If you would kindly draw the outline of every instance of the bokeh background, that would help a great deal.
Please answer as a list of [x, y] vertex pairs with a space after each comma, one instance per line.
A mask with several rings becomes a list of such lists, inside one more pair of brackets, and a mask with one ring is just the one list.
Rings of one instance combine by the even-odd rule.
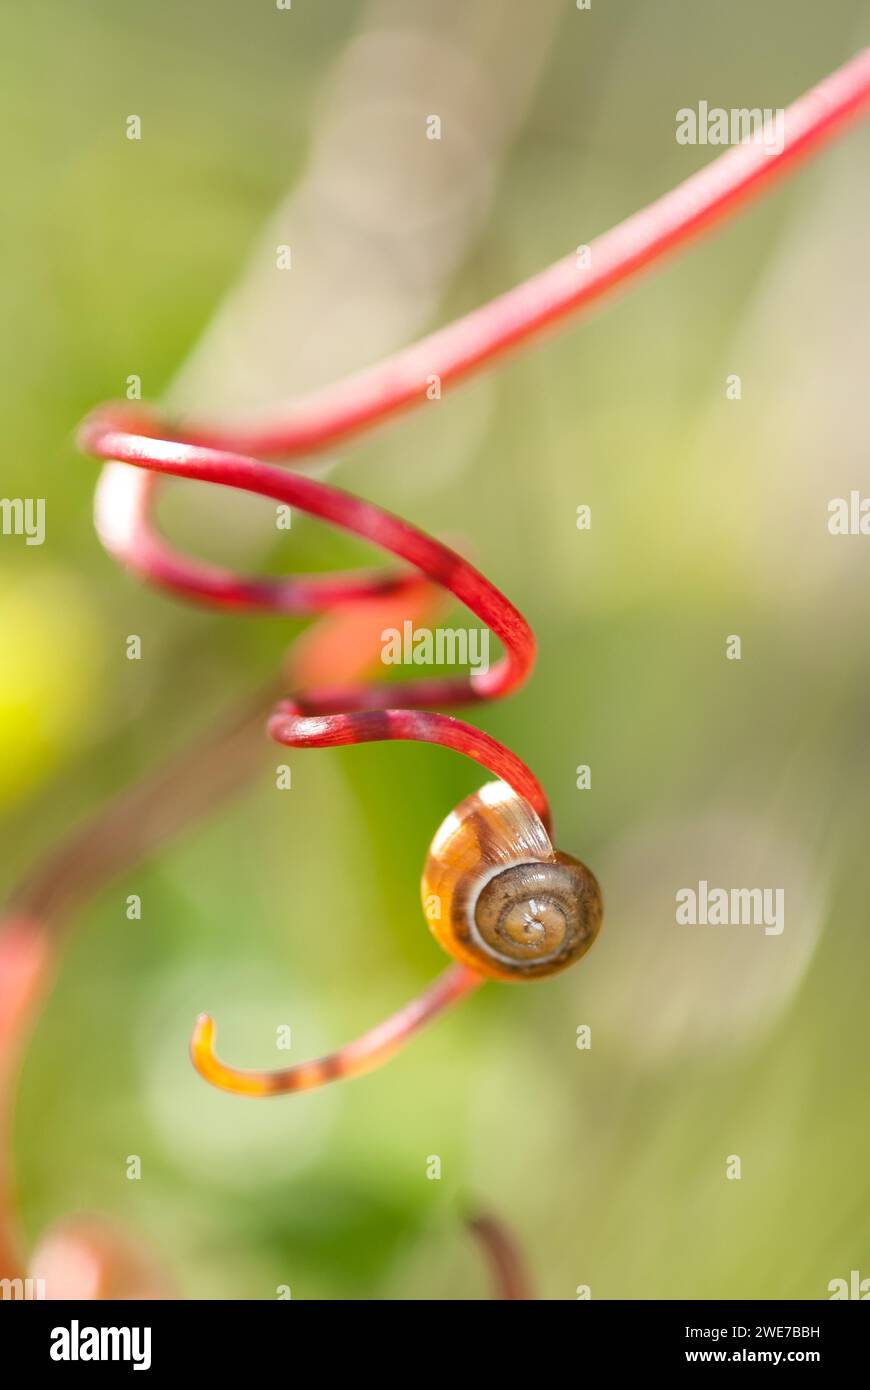
[[[867, 487], [869, 129], [856, 130], [736, 222], [582, 321], [416, 414], [318, 462], [334, 480], [466, 546], [536, 627], [540, 664], [522, 693], [473, 717], [532, 765], [552, 794], [559, 844], [595, 867], [607, 898], [605, 932], [581, 968], [533, 988], [489, 986], [366, 1080], [261, 1105], [211, 1091], [189, 1067], [186, 1038], [201, 1008], [217, 1015], [223, 1055], [240, 1065], [285, 1065], [351, 1038], [422, 987], [444, 963], [421, 918], [417, 880], [433, 829], [480, 780], [473, 765], [433, 748], [382, 745], [291, 755], [293, 791], [274, 788], [280, 753], [264, 736], [250, 787], [79, 911], [23, 1070], [14, 1138], [21, 1208], [30, 1238], [72, 1211], [99, 1211], [143, 1238], [187, 1297], [271, 1298], [286, 1283], [296, 1298], [488, 1298], [490, 1282], [462, 1218], [480, 1206], [502, 1217], [522, 1244], [540, 1297], [571, 1300], [587, 1284], [594, 1298], [825, 1297], [830, 1279], [870, 1273], [870, 1127], [866, 1115], [870, 540], [828, 535], [827, 501]], [[271, 678], [299, 624], [215, 615], [140, 588], [102, 553], [90, 520], [96, 469], [71, 443], [78, 418], [140, 374], [145, 396], [202, 412], [238, 414], [329, 380], [507, 287], [642, 206], [716, 153], [675, 144], [675, 110], [686, 105], [783, 106], [868, 41], [870, 6], [856, 0], [574, 5], [573, 0], [497, 3], [237, 3], [44, 0], [38, 7], [4, 4], [0, 111], [7, 188], [2, 243], [4, 495], [47, 498], [45, 546], [0, 540], [0, 839], [6, 890], [91, 809], [195, 737]], [[301, 517], [280, 537], [270, 505], [181, 484], [167, 490], [163, 515], [173, 538], [201, 555], [268, 573], [368, 563], [372, 553]], [[785, 888], [786, 929], [675, 927], [674, 892], [698, 882]], [[274, 270], [278, 242], [292, 245], [293, 271]], [[143, 636], [143, 660], [125, 660], [127, 634]], [[278, 1025], [292, 1026], [292, 1053], [275, 1052]], [[443, 116], [442, 142], [424, 139], [430, 113]], [[727, 635], [742, 636], [743, 661], [725, 660]], [[127, 894], [142, 895], [142, 921], [126, 920]], [[741, 374], [742, 400], [725, 399], [727, 374]], [[142, 141], [124, 138], [130, 113], [142, 116]], [[592, 766], [591, 790], [576, 789], [577, 765]], [[142, 1180], [127, 1180], [129, 1154], [142, 1156]], [[593, 508], [590, 532], [574, 524], [581, 503]], [[574, 1046], [579, 1024], [592, 1028], [591, 1050]], [[728, 1182], [725, 1160], [737, 1154], [744, 1176]]]

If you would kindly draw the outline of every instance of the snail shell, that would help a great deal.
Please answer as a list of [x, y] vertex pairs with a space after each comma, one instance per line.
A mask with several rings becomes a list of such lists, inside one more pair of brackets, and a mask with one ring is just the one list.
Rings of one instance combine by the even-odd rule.
[[561, 971], [579, 959], [591, 947], [602, 922], [602, 898], [595, 877], [581, 862], [554, 849], [543, 824], [529, 803], [503, 782], [492, 782], [464, 800], [443, 822], [431, 845], [422, 880], [423, 909], [434, 936], [447, 952], [478, 973], [501, 980], [534, 979]]

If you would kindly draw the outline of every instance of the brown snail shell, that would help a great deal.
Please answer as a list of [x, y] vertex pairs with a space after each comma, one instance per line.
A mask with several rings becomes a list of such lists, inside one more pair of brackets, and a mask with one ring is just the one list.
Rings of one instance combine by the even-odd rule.
[[592, 871], [572, 857], [554, 849], [542, 821], [528, 802], [501, 781], [489, 783], [461, 803], [442, 823], [430, 847], [421, 885], [424, 910], [431, 931], [445, 950], [471, 969], [500, 980], [534, 979], [559, 972], [578, 960], [591, 947], [602, 922], [602, 898]]

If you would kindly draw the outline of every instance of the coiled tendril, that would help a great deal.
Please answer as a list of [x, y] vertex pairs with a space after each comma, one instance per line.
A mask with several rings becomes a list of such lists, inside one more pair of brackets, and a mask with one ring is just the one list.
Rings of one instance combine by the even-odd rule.
[[[549, 804], [540, 783], [516, 755], [474, 725], [424, 707], [496, 699], [523, 683], [534, 661], [534, 637], [525, 619], [497, 588], [459, 554], [400, 518], [334, 487], [237, 453], [158, 437], [159, 423], [148, 415], [112, 405], [94, 414], [81, 429], [82, 447], [110, 462], [98, 489], [95, 521], [102, 540], [127, 567], [173, 591], [219, 607], [312, 615], [401, 593], [420, 583], [419, 575], [448, 591], [491, 628], [504, 646], [504, 657], [486, 672], [398, 684], [372, 683], [336, 689], [314, 688], [281, 703], [267, 724], [277, 742], [298, 749], [383, 740], [414, 740], [437, 744], [465, 754], [511, 785], [549, 825]], [[125, 463], [151, 471], [239, 488], [300, 509], [373, 542], [416, 569], [410, 572], [261, 579], [239, 578], [176, 555], [152, 530], [149, 509], [154, 489], [127, 486], [127, 474], [116, 471]], [[357, 1075], [379, 1063], [433, 1015], [483, 982], [480, 976], [462, 965], [453, 965], [419, 998], [339, 1053], [275, 1073], [244, 1073], [221, 1064], [213, 1053], [214, 1023], [207, 1015], [199, 1018], [190, 1049], [197, 1069], [214, 1084], [241, 1094], [259, 1095], [311, 1088], [333, 1078]]]
[[[437, 743], [471, 757], [514, 788], [550, 826], [547, 798], [535, 776], [512, 752], [476, 727], [431, 708], [501, 698], [520, 687], [534, 664], [534, 637], [525, 619], [498, 589], [457, 552], [374, 504], [269, 462], [315, 453], [425, 399], [432, 374], [447, 386], [567, 315], [579, 310], [728, 215], [861, 114], [870, 100], [870, 52], [864, 51], [785, 111], [783, 146], [774, 152], [760, 141], [734, 147], [658, 201], [593, 242], [581, 264], [573, 253], [516, 288], [393, 357], [296, 404], [288, 414], [253, 427], [216, 429], [174, 425], [141, 406], [104, 406], [86, 420], [79, 434], [83, 449], [106, 461], [96, 498], [96, 529], [108, 550], [137, 575], [187, 598], [228, 609], [316, 616], [393, 597], [417, 597], [427, 584], [446, 590], [488, 626], [505, 648], [502, 659], [486, 673], [393, 684], [365, 684], [307, 690], [279, 704], [267, 727], [278, 742], [298, 749], [394, 739]], [[242, 577], [178, 554], [153, 530], [151, 508], [157, 475], [170, 475], [247, 491], [296, 508], [370, 541], [411, 567], [398, 572], [264, 578]], [[379, 1064], [430, 1018], [483, 982], [478, 973], [454, 963], [418, 999], [337, 1053], [274, 1073], [239, 1071], [220, 1062], [213, 1052], [214, 1023], [207, 1015], [198, 1020], [191, 1044], [194, 1065], [212, 1083], [239, 1094], [264, 1095], [311, 1088], [329, 1080], [360, 1074]]]

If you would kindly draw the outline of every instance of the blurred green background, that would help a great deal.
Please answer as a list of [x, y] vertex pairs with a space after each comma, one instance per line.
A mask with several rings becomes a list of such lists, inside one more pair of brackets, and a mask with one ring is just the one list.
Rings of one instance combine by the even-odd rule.
[[[351, 1038], [419, 990], [444, 964], [421, 916], [417, 882], [431, 834], [479, 780], [475, 767], [436, 749], [399, 745], [292, 754], [293, 791], [274, 789], [280, 752], [266, 741], [250, 789], [104, 892], [78, 918], [24, 1067], [15, 1137], [20, 1199], [30, 1238], [71, 1211], [97, 1210], [145, 1239], [186, 1297], [270, 1298], [286, 1283], [296, 1298], [488, 1298], [491, 1286], [462, 1216], [478, 1206], [501, 1216], [522, 1243], [539, 1296], [566, 1300], [588, 1284], [594, 1298], [826, 1297], [829, 1280], [870, 1271], [870, 1125], [866, 1116], [867, 864], [870, 541], [827, 534], [827, 501], [867, 486], [868, 129], [855, 131], [729, 227], [559, 335], [330, 459], [333, 480], [467, 546], [537, 629], [540, 664], [522, 693], [472, 717], [526, 760], [551, 792], [559, 845], [593, 866], [607, 896], [605, 932], [581, 968], [534, 988], [492, 986], [448, 1015], [381, 1071], [347, 1085], [260, 1105], [211, 1091], [189, 1067], [186, 1038], [200, 1009], [216, 1014], [223, 1056], [240, 1065], [286, 1065]], [[43, 0], [39, 7], [4, 5], [0, 98], [6, 178], [3, 242], [3, 495], [46, 497], [45, 546], [0, 540], [0, 775], [4, 889], [68, 828], [269, 679], [298, 624], [215, 615], [139, 587], [104, 555], [90, 521], [96, 469], [70, 442], [80, 416], [140, 374], [145, 397], [252, 406], [270, 364], [269, 397], [317, 384], [293, 367], [321, 331], [309, 377], [325, 380], [409, 336], [483, 300], [611, 226], [716, 153], [675, 144], [675, 110], [686, 105], [784, 106], [868, 41], [870, 6], [855, 0], [593, 5], [355, 3], [152, 3]], [[347, 280], [273, 325], [297, 354], [228, 363], [205, 344], [189, 384], [176, 376], [220, 303], [255, 267], [264, 226], [314, 169], [317, 177], [298, 245], [333, 249]], [[277, 540], [271, 506], [182, 487], [166, 505], [172, 537], [211, 558], [271, 573], [368, 563], [372, 553], [301, 517]], [[785, 888], [785, 931], [674, 926], [674, 892], [698, 882]], [[450, 109], [440, 147], [424, 139], [425, 115]], [[399, 167], [392, 203], [366, 197]], [[125, 660], [126, 634], [143, 636], [143, 661]], [[275, 1052], [278, 1025], [292, 1025], [292, 1053]], [[127, 114], [142, 115], [142, 142], [124, 138]], [[125, 919], [127, 894], [142, 895], [142, 922]], [[727, 635], [742, 636], [743, 661], [725, 660]], [[727, 374], [741, 374], [742, 400], [725, 399]], [[292, 218], [293, 278], [306, 282]], [[128, 1154], [142, 1156], [142, 1180], [127, 1181]], [[577, 765], [591, 765], [592, 789], [575, 788]], [[592, 507], [591, 531], [574, 525], [580, 503]], [[578, 1025], [592, 1028], [591, 1050], [576, 1049]], [[737, 1154], [744, 1176], [726, 1180], [726, 1159]], [[245, 312], [257, 344], [256, 294]]]

